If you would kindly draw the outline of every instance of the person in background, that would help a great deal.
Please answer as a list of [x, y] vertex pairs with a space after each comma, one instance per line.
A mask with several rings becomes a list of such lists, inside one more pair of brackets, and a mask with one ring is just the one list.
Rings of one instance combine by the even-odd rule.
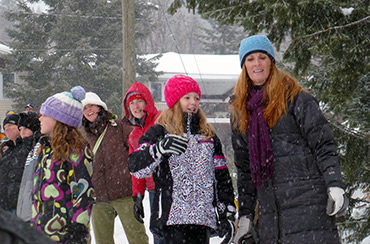
[[35, 112], [35, 109], [33, 105], [29, 103], [29, 105], [28, 103], [25, 107], [25, 111], [28, 112]]
[[32, 214], [31, 221], [33, 226], [59, 243], [64, 243], [68, 244], [75, 243], [89, 243], [90, 239], [89, 226], [91, 211], [94, 200], [94, 189], [91, 178], [92, 174], [93, 155], [88, 143], [77, 128], [81, 125], [83, 114], [83, 107], [81, 102], [85, 97], [85, 91], [82, 87], [78, 86], [71, 89], [71, 92], [62, 92], [49, 97], [41, 106], [40, 111], [41, 115], [40, 119], [41, 133], [45, 135], [40, 138], [40, 145], [34, 176], [34, 181], [32, 199]]
[[[316, 243], [336, 244], [340, 243], [334, 217], [343, 214], [346, 207], [346, 202], [338, 159], [337, 148], [329, 125], [322, 112], [316, 99], [305, 91], [298, 83], [296, 79], [276, 67], [274, 50], [267, 36], [255, 35], [244, 39], [241, 43], [239, 53], [242, 71], [236, 84], [231, 102], [231, 109], [232, 143], [234, 151], [234, 158], [237, 171], [237, 178], [239, 209], [239, 222], [235, 242], [239, 243], [250, 236], [259, 243], [299, 243], [303, 244]], [[256, 228], [252, 226], [256, 204], [258, 200], [258, 220]]]
[[[7, 114], [3, 122], [3, 126], [4, 132], [6, 137], [3, 140], [0, 146], [1, 149], [0, 154], [1, 152], [1, 157], [3, 157], [5, 153], [9, 148], [11, 150], [7, 152], [9, 153], [14, 149], [17, 142], [17, 138], [18, 138], [20, 134], [18, 127], [18, 125], [19, 115], [14, 113], [10, 114]], [[19, 138], [18, 141], [22, 140]]]
[[5, 133], [1, 132], [0, 133], [0, 144], [6, 137]]
[[3, 124], [4, 130], [8, 139], [1, 144], [1, 149], [2, 151], [0, 159], [0, 208], [15, 214], [16, 212], [17, 201], [20, 183], [22, 178], [23, 166], [27, 156], [22, 145], [22, 141], [18, 127], [19, 115], [17, 114], [12, 114], [7, 116], [4, 120]]
[[8, 115], [17, 114], [15, 112], [11, 110], [7, 110], [5, 114], [6, 118]]
[[38, 150], [40, 146], [39, 140], [41, 136], [40, 127], [40, 123], [38, 114], [31, 112], [23, 112], [19, 114], [20, 118], [18, 124], [20, 131], [20, 135], [23, 141], [22, 142], [23, 147], [27, 149], [23, 151], [26, 153], [28, 152], [27, 157], [25, 161], [24, 168], [19, 191], [17, 205], [17, 216], [24, 221], [28, 223], [31, 219], [32, 213], [32, 194], [33, 178], [38, 154]]
[[[0, 145], [1, 147], [1, 143], [7, 141], [8, 139], [4, 132], [1, 131], [0, 134]], [[7, 117], [9, 115], [14, 114], [14, 112], [9, 110], [5, 113], [5, 117]], [[2, 149], [1, 151], [0, 149], [0, 159], [1, 157]], [[5, 119], [4, 120], [5, 122]]]
[[34, 244], [38, 243], [47, 244], [57, 244], [53, 241], [46, 236], [35, 228], [30, 226], [29, 223], [25, 223], [16, 216], [0, 208], [0, 236], [1, 244]]
[[82, 121], [84, 135], [94, 149], [94, 171], [93, 178], [96, 194], [96, 204], [93, 206], [92, 219], [96, 244], [114, 243], [114, 226], [115, 218], [118, 214], [128, 240], [130, 243], [141, 244], [148, 243], [148, 238], [145, 232], [145, 227], [136, 221], [132, 210], [134, 205], [132, 197], [132, 189], [131, 176], [128, 167], [128, 157], [129, 151], [128, 138], [132, 129], [116, 118], [108, 109], [106, 104], [102, 101], [98, 95], [92, 92], [87, 92], [86, 97], [82, 102], [84, 110], [83, 111], [84, 116]]
[[[21, 112], [17, 118], [17, 126], [20, 135], [17, 139], [17, 142], [14, 148], [8, 149], [0, 161], [0, 193], [2, 197], [0, 200], [0, 207], [15, 214], [17, 207], [17, 200], [18, 200], [23, 171], [27, 156], [38, 140], [40, 136], [39, 130], [40, 128], [37, 114], [33, 113]], [[31, 202], [28, 202], [28, 208], [31, 209]], [[32, 180], [28, 186], [32, 188]], [[29, 191], [29, 196], [31, 196], [31, 188]]]
[[[125, 110], [125, 116], [122, 121], [126, 124], [135, 127], [129, 136], [129, 155], [139, 146], [139, 139], [149, 128], [153, 126], [160, 113], [155, 107], [153, 99], [149, 90], [145, 85], [135, 82], [130, 87], [126, 93], [123, 101], [123, 105]], [[147, 189], [149, 193], [150, 206], [152, 207], [155, 185], [152, 176], [142, 179], [138, 179], [132, 174], [133, 191], [134, 207], [134, 214], [136, 219], [141, 223], [143, 223], [144, 214], [143, 201], [145, 190]], [[161, 237], [155, 233], [153, 233], [154, 244], [159, 244], [163, 242]]]
[[8, 139], [7, 138], [4, 132], [1, 131], [0, 134], [0, 145], [4, 140]]
[[227, 222], [227, 215], [233, 215], [236, 211], [234, 204], [234, 197], [232, 184], [225, 158], [222, 151], [222, 145], [212, 126], [206, 122], [206, 118], [199, 106], [201, 92], [198, 83], [190, 77], [182, 75], [175, 75], [166, 82], [164, 93], [166, 101], [169, 108], [161, 113], [156, 122], [157, 124], [150, 128], [139, 140], [139, 146], [129, 157], [129, 164], [130, 170], [136, 178], [145, 178], [152, 174], [155, 182], [155, 194], [152, 210], [150, 228], [154, 230], [159, 229], [163, 235], [166, 244], [188, 243], [197, 244], [209, 244], [211, 229], [218, 229], [221, 237], [225, 234], [226, 228], [230, 225], [223, 225]]

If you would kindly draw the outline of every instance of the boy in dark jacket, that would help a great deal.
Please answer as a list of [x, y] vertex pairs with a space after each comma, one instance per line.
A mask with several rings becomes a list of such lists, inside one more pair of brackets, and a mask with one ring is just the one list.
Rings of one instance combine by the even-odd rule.
[[[25, 163], [28, 155], [40, 137], [39, 131], [40, 127], [37, 114], [25, 112], [17, 115], [17, 125], [20, 135], [17, 139], [15, 145], [13, 146], [9, 144], [10, 146], [1, 159], [0, 168], [0, 190], [2, 197], [0, 200], [0, 205], [3, 209], [14, 213], [16, 212], [18, 196], [22, 178]], [[6, 118], [11, 118], [14, 115], [10, 115]], [[28, 207], [31, 208], [31, 204], [29, 201]], [[29, 197], [31, 193], [29, 190]]]
[[40, 128], [39, 115], [33, 112], [24, 112], [20, 114], [20, 119], [18, 124], [20, 130], [20, 134], [23, 140], [23, 146], [29, 150], [25, 163], [21, 182], [19, 192], [17, 206], [17, 216], [25, 221], [30, 221], [32, 213], [32, 196], [33, 176], [37, 159], [38, 151], [40, 145], [38, 142], [41, 135]]

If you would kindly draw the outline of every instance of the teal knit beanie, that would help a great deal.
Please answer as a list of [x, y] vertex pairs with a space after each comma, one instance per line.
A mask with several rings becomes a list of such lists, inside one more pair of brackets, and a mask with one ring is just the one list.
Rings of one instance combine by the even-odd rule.
[[267, 54], [272, 60], [275, 64], [275, 58], [274, 51], [272, 45], [270, 41], [266, 36], [260, 35], [253, 35], [241, 41], [239, 52], [240, 64], [242, 68], [246, 57], [250, 54], [257, 52], [261, 52]]

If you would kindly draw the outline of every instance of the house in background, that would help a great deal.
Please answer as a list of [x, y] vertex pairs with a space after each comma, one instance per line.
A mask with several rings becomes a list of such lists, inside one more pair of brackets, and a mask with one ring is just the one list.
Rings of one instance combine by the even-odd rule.
[[[153, 61], [157, 63], [156, 71], [161, 73], [156, 82], [150, 82], [142, 80], [138, 76], [138, 80], [149, 87], [158, 110], [163, 110], [167, 109], [164, 97], [164, 87], [168, 79], [177, 74], [183, 74], [191, 77], [199, 83], [202, 93], [200, 105], [207, 117], [207, 121], [212, 124], [223, 145], [223, 151], [226, 157], [232, 175], [236, 174], [233, 164], [233, 150], [231, 142], [231, 130], [229, 122], [229, 97], [232, 93], [237, 80], [241, 72], [239, 55], [214, 55], [192, 54], [180, 54], [172, 52], [164, 53], [156, 60]], [[158, 54], [142, 55], [146, 59], [155, 58]]]
[[[4, 92], [4, 88], [7, 83], [12, 83], [16, 82], [16, 74], [14, 73], [6, 74], [8, 73], [1, 73], [0, 71], [0, 115], [1, 129], [0, 129], [2, 132], [2, 123], [5, 117], [6, 112], [10, 110], [12, 110], [12, 106], [13, 102], [5, 96]], [[2, 55], [7, 54], [11, 53], [9, 52], [11, 51], [9, 47], [3, 44], [0, 44], [0, 68], [5, 68], [6, 64], [6, 62], [2, 57]]]
[[[163, 73], [158, 78], [158, 82], [149, 82], [149, 88], [158, 109], [163, 110], [167, 108], [164, 97], [164, 86], [168, 79], [177, 74], [181, 74], [190, 76], [198, 82], [202, 92], [201, 107], [206, 113], [207, 117], [218, 118], [227, 118], [229, 113], [228, 108], [228, 99], [232, 92], [241, 71], [238, 55], [215, 55], [193, 54], [180, 54], [172, 52], [160, 54], [163, 55], [154, 62], [158, 63], [155, 71]], [[149, 59], [155, 58], [158, 54], [151, 54], [147, 55], [143, 55], [144, 58]], [[147, 84], [146, 80], [141, 82]]]
[[[156, 71], [161, 72], [157, 82], [150, 82], [143, 80], [138, 77], [138, 80], [148, 86], [152, 93], [152, 95], [158, 109], [161, 110], [167, 109], [164, 97], [164, 86], [168, 79], [177, 74], [182, 74], [187, 75], [193, 78], [199, 83], [202, 93], [201, 107], [205, 111], [208, 118], [228, 118], [229, 111], [228, 106], [228, 100], [233, 91], [234, 86], [238, 78], [241, 71], [238, 55], [215, 55], [193, 54], [180, 54], [171, 52], [161, 54], [159, 58], [154, 60], [157, 64]], [[13, 102], [4, 95], [4, 86], [10, 82], [19, 82], [15, 73], [9, 74], [0, 74], [0, 121], [2, 122], [7, 111], [12, 109]], [[1, 58], [1, 54], [11, 53], [9, 47], [0, 44], [0, 65], [5, 68], [6, 62]], [[157, 54], [142, 55], [143, 58], [150, 59], [157, 57]]]

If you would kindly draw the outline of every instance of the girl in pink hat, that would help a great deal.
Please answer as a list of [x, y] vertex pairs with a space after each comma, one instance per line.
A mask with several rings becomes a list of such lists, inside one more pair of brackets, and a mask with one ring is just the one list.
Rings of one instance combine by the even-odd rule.
[[223, 236], [230, 226], [226, 216], [235, 213], [233, 189], [225, 158], [222, 151], [222, 145], [212, 126], [206, 122], [206, 118], [199, 106], [201, 91], [197, 82], [190, 77], [182, 75], [176, 75], [168, 80], [165, 86], [165, 98], [169, 109], [163, 111], [157, 120], [155, 125], [148, 130], [139, 140], [139, 147], [129, 157], [129, 164], [130, 170], [136, 178], [144, 178], [152, 174], [155, 184], [155, 195], [152, 210], [150, 227], [153, 232], [160, 230], [167, 244], [184, 243], [204, 244], [209, 242], [211, 230], [219, 230], [219, 235]]

